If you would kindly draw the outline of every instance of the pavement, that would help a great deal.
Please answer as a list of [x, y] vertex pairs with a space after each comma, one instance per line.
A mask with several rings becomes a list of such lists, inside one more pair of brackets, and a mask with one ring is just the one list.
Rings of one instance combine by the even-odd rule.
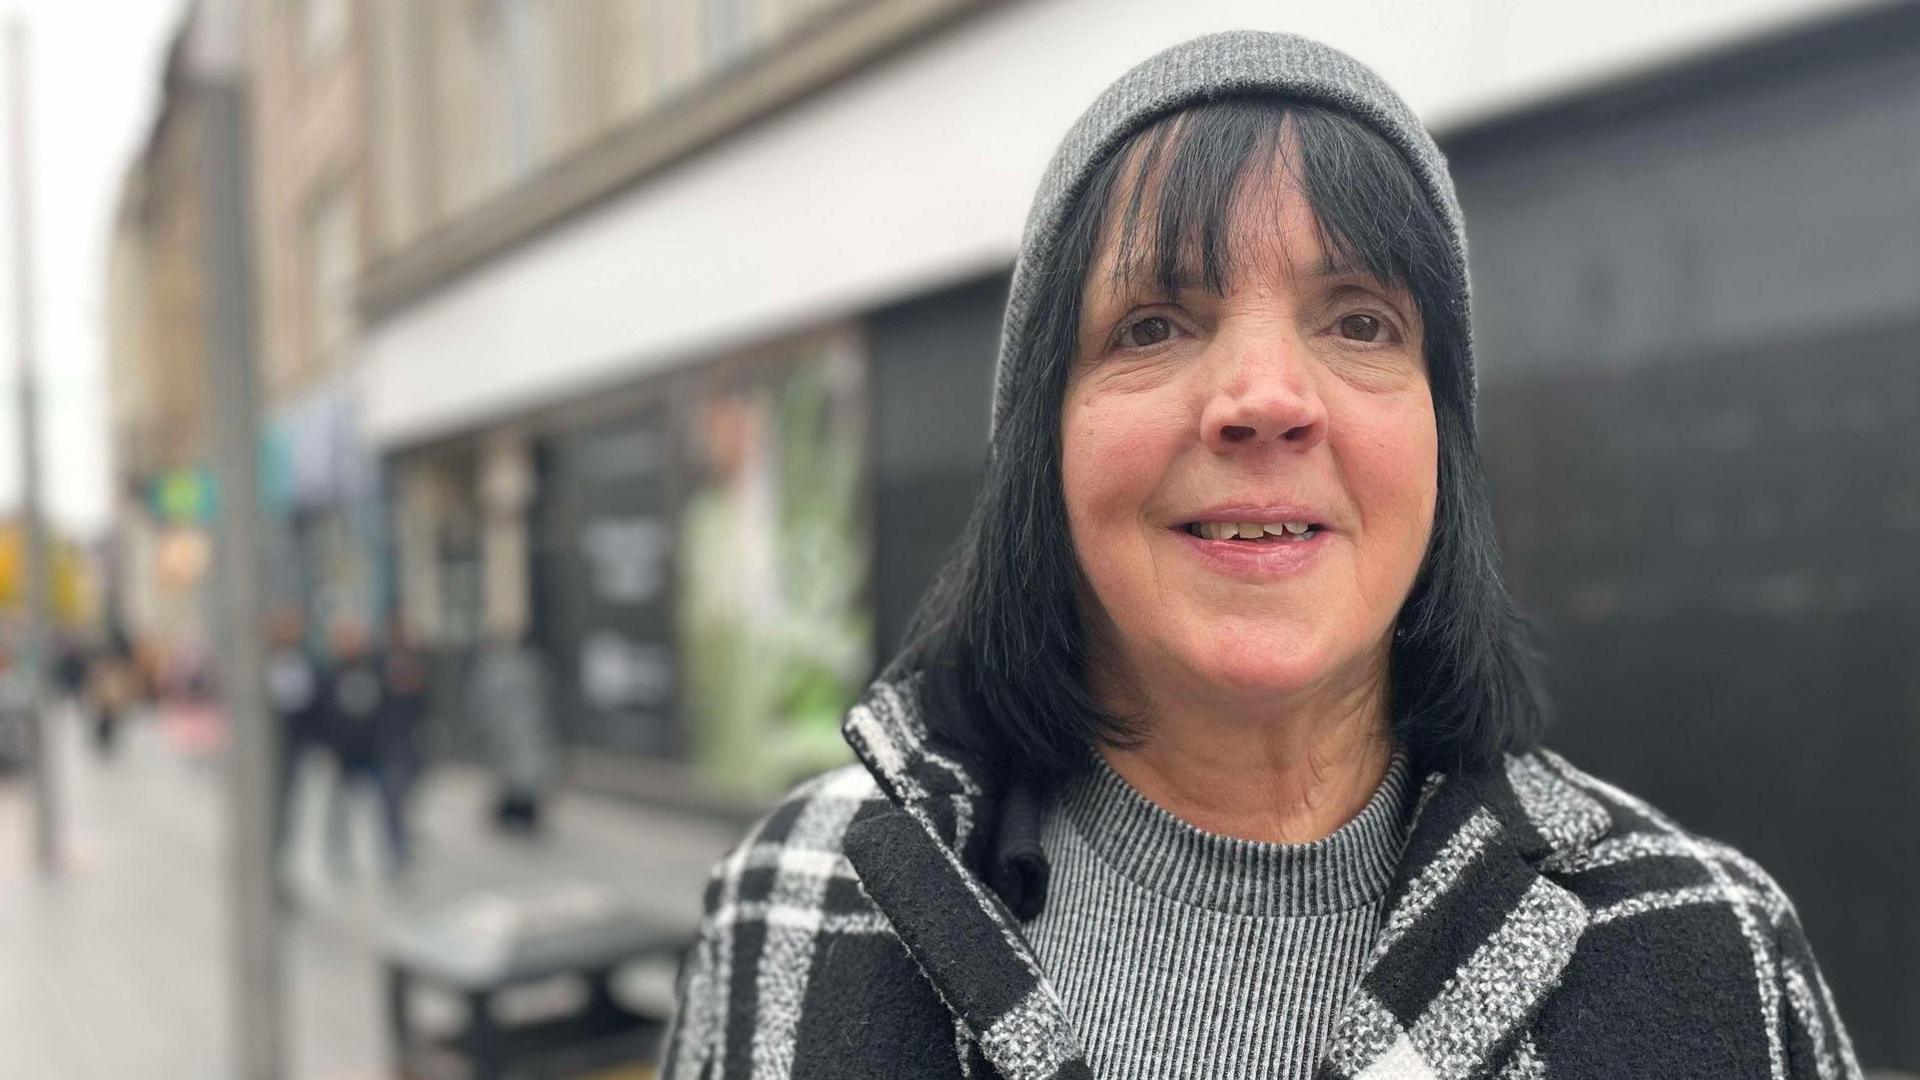
[[[55, 741], [63, 812], [65, 868], [57, 877], [42, 877], [33, 863], [31, 790], [20, 776], [0, 776], [0, 1033], [0, 1077], [101, 1080], [151, 1076], [232, 1080], [232, 1007], [220, 717], [206, 710], [171, 709], [132, 721], [111, 759], [97, 757], [71, 714], [60, 714]], [[345, 878], [332, 874], [319, 842], [329, 771], [315, 761], [301, 787], [285, 874], [295, 901], [281, 927], [286, 985], [287, 1077], [303, 1080], [354, 1080], [391, 1076], [378, 960], [380, 940], [393, 923], [482, 892], [521, 889], [544, 882], [601, 887], [641, 900], [664, 917], [694, 923], [706, 870], [736, 837], [739, 827], [592, 795], [564, 791], [550, 802], [547, 827], [538, 839], [502, 838], [489, 826], [487, 780], [471, 768], [436, 767], [421, 782], [414, 806], [415, 863], [404, 879], [392, 881], [382, 872], [375, 806], [369, 793], [353, 802], [352, 861]], [[670, 990], [659, 972], [641, 974], [631, 993], [655, 1002]], [[433, 1001], [420, 1002], [431, 1025]]]

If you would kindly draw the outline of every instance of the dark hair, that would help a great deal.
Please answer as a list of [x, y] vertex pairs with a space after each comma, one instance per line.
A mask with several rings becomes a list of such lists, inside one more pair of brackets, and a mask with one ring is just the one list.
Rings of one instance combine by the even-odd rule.
[[1393, 727], [1418, 769], [1489, 767], [1505, 752], [1532, 744], [1544, 722], [1545, 706], [1523, 622], [1505, 590], [1472, 418], [1469, 329], [1455, 304], [1449, 229], [1398, 152], [1371, 128], [1339, 111], [1273, 97], [1218, 100], [1161, 118], [1130, 137], [1096, 167], [1065, 218], [1051, 266], [1041, 267], [1026, 362], [1005, 389], [1007, 405], [967, 527], [921, 607], [889, 677], [919, 672], [922, 701], [934, 731], [990, 761], [1045, 771], [1071, 770], [1095, 739], [1124, 744], [1139, 734], [1128, 720], [1101, 709], [1088, 684], [1089, 647], [1076, 601], [1080, 572], [1064, 522], [1060, 415], [1077, 335], [1083, 289], [1109, 212], [1126, 203], [1115, 231], [1125, 266], [1129, 251], [1165, 284], [1190, 267], [1218, 294], [1234, 273], [1232, 203], [1250, 171], [1270, 168], [1284, 144], [1329, 252], [1410, 293], [1421, 312], [1439, 447], [1436, 515], [1427, 555], [1399, 618], [1390, 661]]

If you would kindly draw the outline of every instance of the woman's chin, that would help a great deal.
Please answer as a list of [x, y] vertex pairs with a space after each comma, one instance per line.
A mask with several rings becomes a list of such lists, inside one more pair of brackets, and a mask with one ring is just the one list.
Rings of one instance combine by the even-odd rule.
[[1326, 648], [1297, 634], [1273, 638], [1253, 634], [1195, 651], [1193, 667], [1207, 684], [1238, 698], [1286, 697], [1323, 685], [1340, 665]]

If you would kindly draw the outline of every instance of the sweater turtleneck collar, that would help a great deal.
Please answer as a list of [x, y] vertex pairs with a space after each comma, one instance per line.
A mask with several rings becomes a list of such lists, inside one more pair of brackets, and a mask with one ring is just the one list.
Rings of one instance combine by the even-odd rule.
[[1102, 859], [1137, 884], [1175, 900], [1226, 913], [1274, 917], [1321, 914], [1375, 903], [1387, 893], [1400, 857], [1409, 809], [1409, 768], [1405, 752], [1397, 750], [1378, 788], [1357, 816], [1321, 840], [1296, 844], [1258, 842], [1204, 832], [1148, 800], [1095, 753], [1086, 768], [1061, 785], [1057, 808]]

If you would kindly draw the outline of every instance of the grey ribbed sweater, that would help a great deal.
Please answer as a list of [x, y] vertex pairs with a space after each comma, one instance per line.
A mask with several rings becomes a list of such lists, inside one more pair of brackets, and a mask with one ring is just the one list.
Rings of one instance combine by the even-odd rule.
[[1058, 990], [1095, 1074], [1104, 1080], [1156, 1077], [1310, 1077], [1346, 997], [1362, 974], [1404, 838], [1408, 804], [1406, 759], [1396, 755], [1382, 784], [1358, 816], [1324, 840], [1302, 845], [1261, 844], [1201, 832], [1149, 802], [1101, 760], [1066, 785], [1044, 815], [1041, 842], [1051, 867], [1048, 903], [1027, 931], [1043, 967]]

